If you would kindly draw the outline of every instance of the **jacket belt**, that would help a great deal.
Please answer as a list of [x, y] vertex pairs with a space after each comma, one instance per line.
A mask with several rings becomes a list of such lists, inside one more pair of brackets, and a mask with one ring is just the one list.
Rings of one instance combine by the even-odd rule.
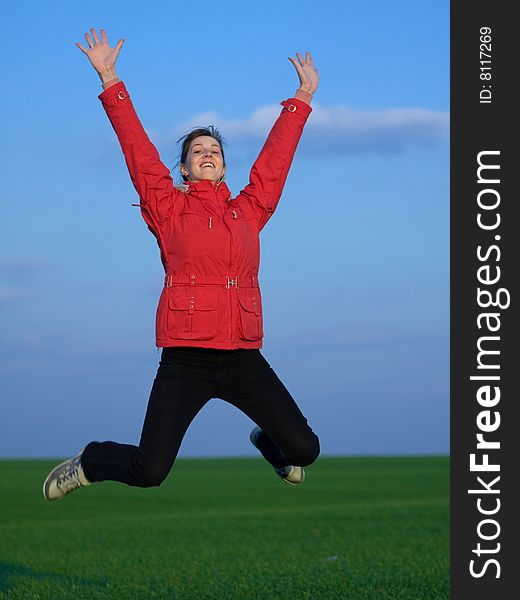
[[165, 276], [164, 283], [165, 287], [171, 287], [175, 285], [223, 285], [228, 288], [233, 286], [237, 288], [246, 288], [259, 287], [258, 279], [255, 275], [247, 276], [236, 276], [233, 278], [226, 276], [204, 276], [191, 273], [188, 277], [184, 276], [176, 276], [173, 274], [167, 273]]

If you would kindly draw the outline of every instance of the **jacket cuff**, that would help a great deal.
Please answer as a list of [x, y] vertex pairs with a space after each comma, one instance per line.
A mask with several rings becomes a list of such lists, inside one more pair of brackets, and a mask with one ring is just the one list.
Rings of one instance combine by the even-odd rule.
[[292, 97], [286, 100], [285, 100], [280, 103], [284, 108], [290, 112], [297, 112], [306, 117], [311, 113], [313, 109], [310, 105], [303, 101], [295, 97]]
[[108, 88], [98, 95], [98, 99], [102, 102], [104, 106], [113, 106], [122, 100], [130, 96], [127, 90], [123, 81], [119, 81]]

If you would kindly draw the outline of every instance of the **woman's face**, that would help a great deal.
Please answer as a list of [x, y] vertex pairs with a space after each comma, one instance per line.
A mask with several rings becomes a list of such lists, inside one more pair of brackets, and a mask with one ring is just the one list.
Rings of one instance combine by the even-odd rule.
[[198, 181], [206, 179], [213, 181], [221, 179], [225, 172], [225, 167], [223, 159], [222, 152], [219, 142], [214, 138], [210, 136], [198, 136], [192, 140], [187, 155], [186, 163], [181, 165], [181, 172], [183, 176], [187, 176], [190, 181]]

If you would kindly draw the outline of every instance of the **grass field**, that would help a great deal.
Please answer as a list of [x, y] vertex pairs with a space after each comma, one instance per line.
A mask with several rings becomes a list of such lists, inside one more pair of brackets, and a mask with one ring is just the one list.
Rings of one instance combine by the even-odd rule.
[[0, 595], [10, 600], [113, 599], [323, 600], [449, 599], [449, 457], [322, 457], [306, 471], [306, 482], [300, 487], [285, 485], [262, 458], [212, 459], [178, 459], [165, 483], [160, 488], [140, 489], [112, 482], [97, 483], [53, 503], [45, 502], [41, 493], [42, 481], [56, 461], [0, 460]]

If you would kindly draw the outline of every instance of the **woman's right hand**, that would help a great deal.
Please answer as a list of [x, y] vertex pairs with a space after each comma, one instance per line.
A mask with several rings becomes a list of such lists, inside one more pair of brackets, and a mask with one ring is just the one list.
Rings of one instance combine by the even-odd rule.
[[87, 32], [84, 34], [89, 48], [88, 50], [82, 46], [79, 42], [76, 42], [76, 46], [85, 53], [93, 67], [102, 78], [103, 73], [107, 74], [111, 72], [115, 73], [114, 66], [124, 41], [123, 38], [119, 40], [114, 48], [109, 46], [105, 29], [100, 29], [102, 39], [100, 40], [94, 28], [90, 28], [93, 40], [92, 40]]

